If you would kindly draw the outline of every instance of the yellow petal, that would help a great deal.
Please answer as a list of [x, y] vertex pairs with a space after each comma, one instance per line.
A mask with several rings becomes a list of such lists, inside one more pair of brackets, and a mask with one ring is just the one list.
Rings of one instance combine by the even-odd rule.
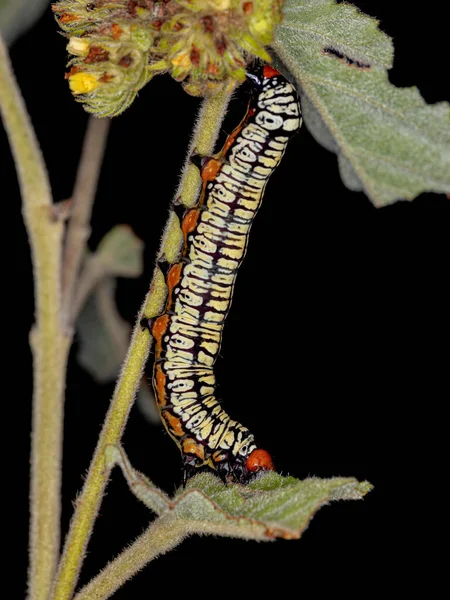
[[85, 72], [79, 72], [74, 74], [69, 77], [69, 84], [71, 91], [75, 94], [83, 94], [91, 92], [98, 86], [98, 82], [97, 78], [93, 75]]

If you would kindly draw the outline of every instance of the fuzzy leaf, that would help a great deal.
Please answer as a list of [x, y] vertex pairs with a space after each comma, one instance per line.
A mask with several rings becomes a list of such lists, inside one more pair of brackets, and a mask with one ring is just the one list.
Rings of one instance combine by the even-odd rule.
[[173, 501], [173, 505], [178, 517], [192, 522], [191, 529], [199, 533], [211, 533], [229, 536], [265, 540], [276, 538], [293, 539], [299, 538], [318, 509], [333, 500], [350, 499], [360, 499], [373, 488], [368, 482], [360, 483], [352, 478], [337, 478], [327, 479], [309, 478], [301, 481], [292, 477], [284, 477], [274, 472], [266, 472], [248, 486], [232, 485], [226, 486], [212, 474], [202, 473], [189, 480], [185, 490], [180, 491]]
[[353, 190], [364, 191], [375, 205], [380, 207], [401, 199], [411, 200], [424, 191], [450, 193], [450, 106], [443, 102], [428, 106], [416, 88], [397, 88], [389, 82], [387, 71], [392, 66], [393, 50], [391, 39], [378, 29], [376, 20], [361, 13], [352, 5], [336, 4], [334, 0], [286, 0], [284, 7], [285, 18], [276, 31], [276, 41], [272, 46], [282, 63], [296, 79], [301, 96], [302, 106], [306, 124], [317, 141], [337, 154], [341, 176], [346, 186]]
[[[126, 355], [130, 341], [131, 327], [127, 321], [123, 320], [116, 308], [115, 297], [116, 281], [112, 278], [106, 278], [97, 285], [89, 297], [78, 318], [77, 325], [77, 330], [79, 341], [77, 359], [80, 365], [99, 383], [107, 383], [116, 379]], [[153, 391], [145, 375], [143, 375], [137, 397], [137, 405], [144, 417], [153, 425], [157, 425], [161, 423]]]
[[87, 253], [85, 259], [79, 281], [75, 303], [75, 314], [79, 314], [88, 298], [99, 283], [107, 278], [125, 277], [132, 278], [139, 277], [143, 270], [143, 242], [134, 234], [129, 226], [119, 225], [110, 230], [104, 237], [94, 253]]
[[15, 0], [0, 0], [0, 30], [5, 40], [8, 45], [12, 44], [21, 34], [31, 27], [49, 5], [51, 0]]
[[142, 260], [143, 246], [143, 242], [135, 235], [130, 227], [126, 225], [118, 225], [112, 229], [104, 236], [99, 245], [96, 252], [91, 258], [101, 262], [105, 270], [105, 275], [109, 275], [117, 277], [128, 277], [135, 278], [141, 275], [143, 268]]
[[141, 501], [145, 503], [147, 507], [159, 515], [163, 515], [171, 510], [171, 504], [170, 499], [165, 493], [160, 490], [145, 476], [141, 473], [133, 469], [125, 453], [121, 447], [113, 445], [107, 445], [104, 454], [105, 462], [108, 468], [112, 469], [116, 464], [119, 465], [130, 488]]
[[[108, 446], [107, 462], [111, 468], [115, 464], [119, 465], [131, 490], [146, 506], [160, 515], [173, 512], [179, 522], [184, 521], [190, 533], [213, 534], [251, 539], [266, 540], [275, 538], [294, 539], [299, 538], [318, 509], [333, 500], [352, 499], [361, 499], [373, 488], [369, 482], [359, 482], [353, 478], [337, 478], [327, 479], [309, 478], [301, 481], [292, 477], [284, 477], [274, 472], [265, 472], [249, 485], [232, 484], [226, 485], [212, 473], [201, 472], [190, 479], [185, 488], [181, 488], [171, 500], [162, 493], [141, 473], [133, 469], [123, 449], [113, 446]], [[155, 497], [158, 501], [155, 505]]]
[[353, 478], [334, 478], [330, 479], [308, 478], [302, 481], [292, 477], [284, 477], [274, 472], [265, 472], [248, 485], [233, 484], [225, 485], [217, 476], [207, 472], [202, 472], [189, 479], [185, 488], [180, 488], [172, 500], [157, 489], [143, 474], [133, 469], [123, 449], [115, 446], [108, 446], [106, 460], [110, 468], [115, 464], [119, 465], [133, 494], [158, 515], [173, 513], [179, 522], [184, 522], [189, 533], [212, 534], [250, 539], [267, 540], [276, 538], [293, 539], [299, 538], [318, 509], [333, 500], [354, 500], [361, 499], [374, 487], [368, 482], [359, 482]]
[[122, 319], [117, 310], [115, 302], [115, 295], [116, 281], [112, 278], [107, 278], [98, 284], [88, 299], [77, 321], [77, 330], [79, 341], [79, 345], [77, 358], [80, 365], [99, 383], [104, 383], [114, 380], [118, 374], [129, 344], [131, 327], [128, 322]]
[[130, 325], [121, 318], [116, 308], [115, 299], [116, 277], [139, 277], [143, 269], [142, 255], [143, 251], [143, 243], [132, 231], [129, 226], [119, 225], [110, 230], [101, 241], [95, 253], [87, 255], [80, 278], [76, 303], [79, 313], [77, 326], [80, 342], [78, 357], [79, 362], [98, 382], [106, 382], [116, 377], [128, 347], [130, 335]]
[[[143, 268], [142, 259], [143, 244], [127, 226], [116, 226], [101, 241], [96, 252], [87, 257], [79, 286], [83, 299], [79, 301], [82, 307], [77, 320], [77, 330], [79, 341], [77, 358], [80, 365], [99, 383], [107, 383], [117, 378], [130, 342], [131, 326], [127, 321], [123, 320], [117, 309], [115, 299], [116, 277], [140, 277]], [[160, 425], [160, 419], [153, 392], [145, 376], [141, 382], [137, 400], [139, 408], [150, 423]]]

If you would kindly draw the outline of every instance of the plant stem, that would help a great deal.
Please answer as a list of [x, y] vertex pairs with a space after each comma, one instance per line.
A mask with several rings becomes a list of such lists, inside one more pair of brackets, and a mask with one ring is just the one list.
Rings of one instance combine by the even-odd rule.
[[145, 532], [117, 557], [112, 561], [76, 595], [73, 600], [106, 600], [129, 579], [146, 566], [149, 562], [180, 544], [188, 534], [187, 529], [182, 521], [168, 515], [156, 519]]
[[15, 161], [23, 202], [23, 215], [30, 242], [34, 275], [35, 323], [31, 336], [34, 377], [33, 423], [31, 459], [31, 501], [29, 595], [33, 600], [45, 600], [48, 596], [55, 571], [59, 548], [62, 431], [64, 379], [68, 341], [63, 337], [61, 325], [61, 295], [60, 290], [62, 222], [56, 218], [52, 206], [52, 198], [44, 161], [11, 67], [5, 46], [0, 38], [0, 107]]
[[[81, 495], [77, 500], [76, 507], [71, 523], [52, 596], [54, 600], [68, 600], [72, 597], [91, 532], [109, 476], [109, 471], [105, 466], [104, 451], [107, 444], [118, 445], [120, 441], [151, 346], [151, 338], [148, 331], [142, 329], [140, 322], [144, 315], [151, 316], [159, 314], [163, 308], [166, 296], [165, 282], [159, 269], [155, 269], [155, 273], [147, 296], [141, 308], [133, 333], [130, 345], [111, 403]], [[191, 145], [204, 154], [212, 154], [219, 129], [229, 100], [229, 94], [224, 93], [204, 101]], [[177, 193], [187, 205], [194, 204], [200, 183], [200, 178], [197, 171], [196, 178], [188, 156], [179, 188]], [[163, 238], [160, 253], [174, 252], [178, 244], [178, 253], [181, 247], [181, 237], [179, 231], [170, 230], [169, 226], [174, 220], [170, 218]]]
[[65, 325], [72, 326], [75, 316], [73, 304], [77, 279], [86, 244], [90, 234], [89, 223], [101, 168], [111, 119], [97, 119], [91, 116], [89, 119], [72, 197], [71, 215], [68, 226], [64, 252], [64, 258], [62, 275], [63, 304]]

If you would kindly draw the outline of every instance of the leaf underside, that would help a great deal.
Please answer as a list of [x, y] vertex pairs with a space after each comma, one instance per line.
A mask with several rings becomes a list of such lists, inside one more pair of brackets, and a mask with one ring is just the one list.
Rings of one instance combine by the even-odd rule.
[[427, 105], [416, 88], [397, 88], [389, 82], [387, 70], [392, 67], [393, 47], [391, 39], [378, 29], [378, 21], [360, 13], [356, 7], [346, 4], [335, 4], [334, 0], [286, 0], [284, 21], [277, 27], [276, 40], [272, 46], [278, 58], [275, 62], [283, 71], [283, 65], [296, 80], [300, 94], [305, 123], [317, 141], [329, 150], [337, 154], [340, 173], [344, 183], [351, 190], [364, 191], [376, 206], [380, 207], [401, 199], [411, 200], [424, 191], [450, 194], [450, 105], [445, 102]]

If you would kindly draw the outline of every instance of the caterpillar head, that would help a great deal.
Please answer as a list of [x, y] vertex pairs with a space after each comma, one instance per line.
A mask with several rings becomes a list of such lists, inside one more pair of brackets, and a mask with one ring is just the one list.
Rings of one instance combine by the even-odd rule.
[[240, 454], [234, 457], [228, 454], [223, 460], [215, 462], [215, 468], [223, 481], [230, 483], [232, 482], [244, 484], [252, 480], [255, 474], [261, 471], [271, 470], [275, 469], [272, 459], [268, 451], [260, 448], [254, 448], [246, 458]]
[[275, 470], [275, 468], [271, 456], [268, 451], [260, 448], [257, 448], [251, 452], [247, 459], [246, 464], [246, 468], [249, 472], [254, 473], [265, 470]]

